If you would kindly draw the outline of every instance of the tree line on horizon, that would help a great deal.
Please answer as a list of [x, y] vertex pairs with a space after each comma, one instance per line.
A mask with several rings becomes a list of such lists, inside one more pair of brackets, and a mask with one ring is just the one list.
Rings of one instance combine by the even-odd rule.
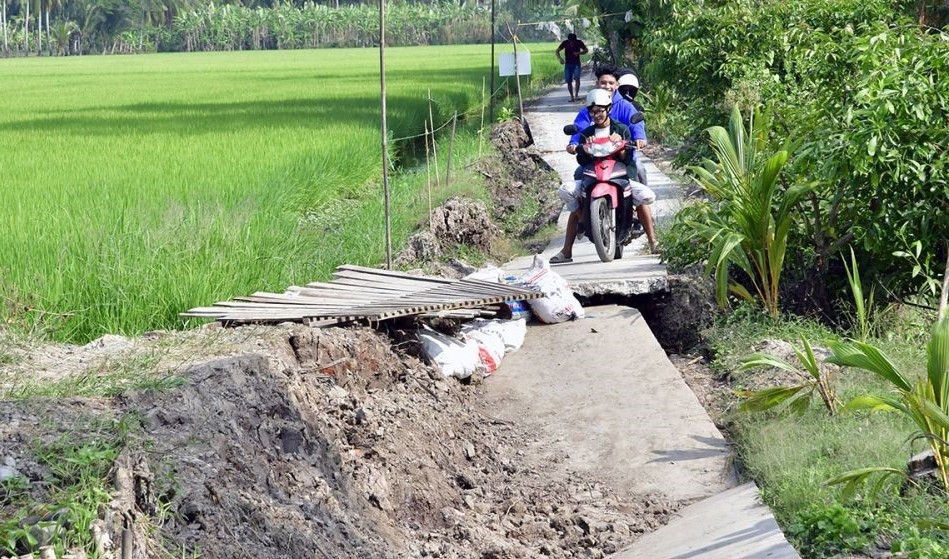
[[[209, 0], [0, 0], [0, 56], [60, 56], [64, 55], [286, 49], [332, 47], [363, 47], [378, 43], [378, 2], [359, 0], [314, 0], [282, 2], [278, 0], [240, 0], [232, 2]], [[409, 45], [483, 43], [491, 41], [491, 3], [487, 0], [388, 0], [386, 25], [387, 45]], [[559, 2], [555, 0], [535, 0], [527, 3], [498, 0], [496, 7], [496, 39], [511, 24], [521, 21], [538, 21], [557, 17]], [[550, 39], [554, 36], [545, 28], [525, 26], [518, 33], [522, 40]]]

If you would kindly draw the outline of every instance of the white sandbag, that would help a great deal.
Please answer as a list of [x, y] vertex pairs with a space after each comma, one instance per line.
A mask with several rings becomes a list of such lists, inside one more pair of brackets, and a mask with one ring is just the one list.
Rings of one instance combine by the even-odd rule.
[[498, 335], [490, 332], [473, 329], [464, 333], [468, 340], [472, 340], [477, 344], [479, 352], [479, 363], [478, 370], [486, 376], [496, 371], [500, 364], [505, 352], [505, 347], [503, 342]]
[[486, 375], [493, 373], [499, 366], [504, 355], [519, 348], [523, 343], [526, 333], [526, 323], [525, 319], [515, 320], [497, 320], [475, 319], [463, 325], [461, 330], [466, 338], [474, 340], [479, 346], [480, 365], [479, 370]]
[[475, 340], [471, 339], [465, 340], [459, 340], [436, 331], [426, 326], [418, 334], [424, 353], [431, 363], [446, 377], [455, 377], [460, 379], [469, 378], [480, 366], [479, 347]]
[[514, 320], [482, 319], [478, 318], [467, 323], [462, 327], [462, 331], [467, 334], [472, 332], [476, 332], [493, 335], [501, 341], [504, 347], [503, 353], [510, 353], [520, 348], [523, 344], [527, 332], [526, 321], [524, 318]]
[[495, 266], [487, 266], [465, 276], [464, 279], [471, 279], [491, 282], [494, 283], [501, 283], [501, 279], [505, 274], [503, 270]]
[[528, 300], [531, 310], [540, 321], [547, 323], [559, 323], [584, 317], [584, 310], [574, 295], [567, 282], [558, 274], [551, 269], [549, 263], [541, 255], [536, 255], [531, 268], [517, 279], [514, 283], [540, 290], [545, 297]]

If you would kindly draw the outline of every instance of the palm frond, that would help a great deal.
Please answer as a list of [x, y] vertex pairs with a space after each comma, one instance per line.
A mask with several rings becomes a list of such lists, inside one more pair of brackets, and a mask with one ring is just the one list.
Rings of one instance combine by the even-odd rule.
[[897, 370], [895, 366], [884, 353], [874, 346], [860, 342], [830, 342], [830, 346], [832, 354], [826, 361], [842, 366], [862, 369], [878, 375], [892, 383], [901, 391], [909, 392], [912, 388], [910, 382]]
[[884, 482], [889, 478], [893, 476], [900, 477], [906, 477], [906, 473], [901, 470], [887, 467], [870, 467], [855, 470], [836, 476], [826, 481], [827, 485], [837, 485], [842, 483], [846, 484], [842, 492], [845, 499], [852, 497], [858, 487], [869, 479], [872, 475], [880, 475], [880, 479], [876, 483], [871, 491], [871, 496], [879, 492]]

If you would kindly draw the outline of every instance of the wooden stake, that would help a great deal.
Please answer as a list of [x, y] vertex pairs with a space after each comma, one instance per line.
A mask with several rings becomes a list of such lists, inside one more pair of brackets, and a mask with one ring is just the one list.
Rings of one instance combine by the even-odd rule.
[[388, 173], [388, 144], [385, 71], [385, 0], [380, 0], [380, 6], [379, 61], [380, 66], [381, 134], [382, 160], [384, 200], [385, 234], [386, 254], [386, 268], [391, 270], [392, 258], [392, 251], [389, 184]]
[[428, 212], [430, 231], [432, 230], [432, 195], [431, 172], [431, 168], [429, 158], [429, 125], [426, 120], [425, 127], [425, 150], [426, 166], [427, 182], [428, 204]]
[[521, 122], [524, 123], [524, 115], [523, 104], [519, 74], [517, 54], [517, 37], [514, 31], [509, 26], [508, 28], [511, 35], [514, 57], [514, 66], [516, 86], [519, 105], [519, 117]]
[[482, 155], [482, 152], [484, 129], [485, 97], [485, 79], [483, 76], [482, 83], [482, 90], [481, 117], [481, 121], [480, 125], [479, 132], [478, 158], [480, 159]]
[[438, 165], [435, 131], [436, 127], [434, 122], [432, 106], [433, 100], [431, 97], [431, 91], [429, 88], [428, 93], [428, 99], [430, 120], [432, 128], [432, 157], [434, 164], [435, 180], [436, 188], [440, 188], [440, 181]]
[[489, 121], [494, 122], [494, 102], [493, 97], [495, 93], [495, 48], [496, 26], [496, 0], [491, 0], [491, 51], [490, 84], [489, 111], [490, 116]]

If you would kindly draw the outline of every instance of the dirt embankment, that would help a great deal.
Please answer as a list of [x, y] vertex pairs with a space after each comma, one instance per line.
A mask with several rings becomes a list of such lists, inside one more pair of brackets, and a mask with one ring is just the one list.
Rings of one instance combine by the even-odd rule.
[[661, 503], [619, 503], [601, 483], [575, 477], [555, 479], [540, 467], [525, 467], [520, 450], [532, 438], [518, 427], [492, 418], [479, 404], [479, 386], [442, 378], [433, 368], [395, 350], [386, 335], [364, 327], [312, 329], [285, 325], [256, 338], [256, 350], [225, 345], [220, 350], [238, 355], [209, 360], [180, 372], [185, 384], [174, 389], [130, 393], [110, 400], [33, 401], [1, 406], [0, 453], [36, 486], [38, 499], [50, 469], [33, 458], [29, 449], [40, 442], [89, 436], [75, 427], [136, 416], [142, 427], [120, 455], [113, 473], [119, 487], [109, 514], [101, 515], [115, 542], [122, 542], [123, 519], [131, 519], [135, 557], [160, 557], [179, 549], [214, 558], [332, 557], [336, 558], [393, 557], [496, 558], [519, 557], [600, 557], [664, 522], [669, 510]]
[[[110, 506], [102, 508], [92, 527], [103, 557], [140, 558], [188, 557], [273, 559], [290, 557], [359, 558], [433, 557], [451, 558], [602, 557], [664, 522], [672, 511], [661, 501], [620, 502], [603, 483], [528, 463], [522, 449], [535, 438], [521, 427], [493, 418], [480, 401], [480, 385], [447, 379], [412, 355], [411, 344], [365, 327], [314, 329], [288, 325], [160, 334], [135, 340], [110, 339], [107, 347], [55, 348], [55, 357], [21, 356], [1, 374], [84, 378], [126, 362], [172, 370], [179, 382], [165, 382], [161, 390], [135, 390], [110, 398], [35, 399], [0, 403], [0, 463], [21, 479], [19, 504], [26, 490], [36, 504], [48, 499], [55, 464], [38, 458], [36, 450], [58, 441], [95, 442], [100, 425], [132, 424], [108, 473], [114, 489]], [[481, 170], [491, 185], [497, 211], [502, 217], [526, 197], [540, 201], [518, 232], [531, 233], [555, 218], [560, 206], [537, 161], [526, 149], [518, 126], [495, 132], [501, 155]], [[0, 489], [0, 525], [20, 534], [17, 552], [26, 552], [26, 532], [54, 538], [60, 527], [77, 523], [63, 509], [19, 519], [11, 493]], [[473, 239], [489, 249], [495, 232], [471, 206], [454, 202], [441, 209], [444, 230], [435, 228], [435, 245], [470, 241], [451, 215], [474, 215]], [[439, 251], [423, 249], [424, 258], [436, 258]]]

